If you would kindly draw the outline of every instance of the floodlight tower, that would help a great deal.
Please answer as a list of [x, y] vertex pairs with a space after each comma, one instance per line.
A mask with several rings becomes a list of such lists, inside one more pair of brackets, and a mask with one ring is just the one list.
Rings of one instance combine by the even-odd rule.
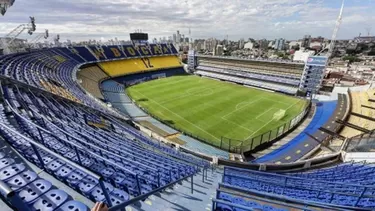
[[20, 34], [26, 30], [27, 30], [29, 35], [32, 35], [35, 30], [36, 30], [35, 19], [34, 17], [30, 17], [30, 22], [27, 24], [22, 24], [18, 26], [9, 33], [3, 38], [0, 40], [2, 41], [5, 54], [7, 54], [12, 53], [14, 46], [12, 45], [14, 41]]
[[0, 0], [0, 14], [4, 16], [8, 8], [9, 8], [14, 4], [15, 0]]
[[38, 46], [36, 45], [39, 40], [43, 38], [46, 39], [49, 37], [49, 32], [47, 28], [44, 33], [40, 33], [30, 41], [30, 45], [34, 47]]
[[344, 6], [345, 0], [342, 0], [342, 3], [339, 15], [332, 35], [331, 42], [329, 46], [327, 55], [328, 59], [330, 58], [332, 54], [334, 49], [337, 36], [337, 34], [339, 30], [340, 26], [342, 22], [342, 18]]

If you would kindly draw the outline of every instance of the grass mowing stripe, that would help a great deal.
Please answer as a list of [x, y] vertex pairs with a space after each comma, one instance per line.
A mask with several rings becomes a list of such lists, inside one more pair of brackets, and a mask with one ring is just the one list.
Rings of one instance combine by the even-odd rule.
[[[149, 112], [171, 125], [207, 140], [220, 144], [220, 137], [225, 137], [240, 140], [244, 140], [249, 137], [251, 138], [283, 125], [298, 115], [303, 109], [307, 101], [301, 101], [297, 98], [277, 93], [269, 92], [211, 79], [194, 76], [173, 76], [175, 77], [164, 78], [136, 85], [129, 88], [127, 90], [132, 99]], [[284, 118], [280, 120], [273, 120], [273, 114], [279, 109], [287, 110]]]
[[[177, 116], [187, 122], [196, 127], [200, 130], [208, 134], [214, 138], [218, 140], [221, 140], [219, 139], [215, 136], [207, 132], [199, 127], [198, 127], [193, 123], [192, 123], [179, 115], [175, 113], [167, 108], [152, 100], [153, 102], [166, 110], [168, 110], [168, 111], [176, 116]], [[148, 97], [146, 96], [145, 95], [138, 92], [140, 94], [144, 96], [144, 97]]]

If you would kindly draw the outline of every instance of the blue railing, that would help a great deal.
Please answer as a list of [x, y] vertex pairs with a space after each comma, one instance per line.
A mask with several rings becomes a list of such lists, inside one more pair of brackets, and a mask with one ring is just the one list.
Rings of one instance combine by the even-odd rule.
[[[247, 181], [252, 181], [270, 185], [282, 187], [283, 189], [288, 188], [295, 188], [301, 190], [314, 191], [318, 192], [318, 196], [326, 194], [334, 194], [343, 196], [354, 197], [356, 198], [354, 205], [356, 207], [362, 198], [375, 198], [371, 193], [375, 192], [375, 186], [351, 184], [344, 183], [338, 182], [333, 182], [322, 180], [309, 179], [284, 175], [273, 173], [253, 171], [251, 170], [246, 170], [229, 167], [225, 167], [222, 182], [224, 182], [226, 177], [231, 177], [241, 179]], [[231, 170], [241, 172], [241, 174], [230, 174], [226, 173]], [[333, 199], [332, 197], [328, 200], [330, 204]], [[247, 172], [249, 175], [244, 174]]]
[[[25, 141], [27, 141], [31, 145], [33, 150], [37, 157], [37, 158], [43, 169], [43, 170], [47, 170], [44, 165], [44, 162], [38, 150], [38, 148], [45, 151], [49, 154], [50, 154], [59, 159], [65, 162], [75, 168], [83, 172], [88, 175], [92, 176], [94, 179], [98, 180], [100, 186], [106, 199], [110, 206], [111, 202], [111, 201], [106, 189], [104, 185], [103, 177], [79, 165], [60, 155], [52, 151], [48, 148], [41, 144], [23, 135], [9, 127], [5, 124], [0, 122], [0, 126], [4, 128], [10, 132], [15, 134], [21, 138]], [[16, 196], [15, 201], [11, 202], [12, 206], [21, 206], [19, 202]], [[30, 210], [28, 208], [26, 209], [18, 209], [24, 211]], [[9, 196], [10, 192], [5, 191]], [[4, 185], [2, 184], [0, 183], [0, 186]], [[4, 183], [5, 186], [2, 187], [7, 187]], [[12, 203], [17, 203], [15, 204]]]
[[[336, 205], [320, 202], [291, 198], [286, 196], [282, 196], [277, 194], [267, 193], [255, 190], [252, 190], [227, 184], [219, 183], [219, 189], [217, 189], [217, 193], [222, 192], [228, 193], [233, 195], [250, 199], [254, 199], [256, 201], [262, 201], [271, 205], [280, 205], [299, 210], [313, 211], [314, 210], [330, 210], [334, 211], [353, 210], [371, 210], [371, 208], [361, 208], [344, 206]], [[216, 200], [215, 202], [213, 198], [213, 206], [220, 201]], [[223, 188], [223, 190], [220, 189]], [[234, 204], [237, 205], [239, 204]]]
[[[193, 194], [193, 179], [194, 173], [185, 177], [170, 183], [164, 186], [155, 189], [145, 194], [136, 197], [130, 200], [117, 205], [112, 208], [112, 204], [107, 191], [104, 187], [103, 178], [100, 176], [73, 162], [64, 157], [61, 156], [50, 150], [43, 145], [22, 135], [6, 126], [4, 127], [14, 133], [19, 134], [20, 137], [23, 138], [31, 144], [40, 162], [44, 168], [42, 159], [38, 151], [37, 152], [37, 147], [42, 149], [46, 151], [69, 164], [86, 173], [92, 176], [96, 179], [98, 179], [100, 185], [107, 202], [110, 207], [110, 210], [119, 210], [123, 209], [127, 206], [144, 199], [169, 187], [186, 179], [190, 177], [191, 179], [191, 191]], [[137, 181], [137, 185], [140, 189], [140, 180], [141, 176], [138, 175], [109, 160], [97, 155], [74, 143], [70, 141], [61, 138], [41, 127], [30, 121], [18, 113], [12, 108], [7, 100], [5, 100], [7, 105], [11, 110], [14, 115], [26, 121], [35, 127], [38, 131], [40, 135], [41, 139], [43, 139], [42, 132], [50, 135], [54, 137], [63, 142], [67, 143], [73, 147], [79, 157], [78, 150], [83, 151], [89, 154], [94, 157], [97, 157], [104, 161], [113, 165], [122, 170], [135, 175]], [[69, 134], [60, 128], [58, 129], [68, 137], [77, 141], [81, 142], [83, 141]], [[205, 175], [207, 179], [207, 168], [203, 168], [202, 179], [204, 182]], [[94, 147], [101, 150], [105, 150], [94, 145], [90, 144], [90, 146]], [[81, 161], [82, 160], [78, 159], [80, 164], [82, 165]], [[114, 154], [116, 156], [121, 158], [122, 157]], [[1, 122], [0, 126], [4, 126]], [[106, 152], [110, 153], [109, 151]], [[141, 193], [141, 191], [138, 192]]]

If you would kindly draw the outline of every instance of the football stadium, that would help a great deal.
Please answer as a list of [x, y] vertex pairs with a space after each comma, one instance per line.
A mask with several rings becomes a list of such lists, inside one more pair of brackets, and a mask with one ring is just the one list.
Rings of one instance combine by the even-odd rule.
[[[35, 49], [13, 43], [16, 38], [0, 38], [0, 210], [41, 211], [101, 211], [132, 210], [153, 211], [182, 210], [203, 211], [268, 211], [375, 210], [375, 168], [374, 164], [375, 138], [375, 88], [370, 85], [347, 87], [336, 87], [329, 93], [319, 91], [329, 56], [309, 56], [306, 62], [204, 55], [193, 50], [189, 50], [187, 65], [179, 57], [179, 49], [172, 43], [150, 43], [146, 33], [131, 33], [131, 42], [112, 44], [81, 44], [40, 48]], [[35, 19], [30, 16], [30, 24], [21, 25], [31, 33], [35, 31]]]

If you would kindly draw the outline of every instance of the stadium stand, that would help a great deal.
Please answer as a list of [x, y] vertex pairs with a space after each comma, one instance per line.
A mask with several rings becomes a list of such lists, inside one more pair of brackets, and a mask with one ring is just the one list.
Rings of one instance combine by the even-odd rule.
[[129, 74], [132, 74], [140, 72], [151, 71], [162, 69], [180, 67], [182, 66], [177, 56], [166, 56], [164, 57], [154, 57], [137, 59], [123, 60], [114, 61], [106, 62], [99, 63], [99, 65], [108, 75], [112, 77], [121, 76]]
[[287, 62], [278, 61], [278, 60], [273, 61], [269, 59], [259, 60], [261, 59], [243, 59], [227, 57], [223, 57], [207, 56], [199, 55], [198, 58], [200, 64], [206, 63], [213, 64], [221, 64], [233, 66], [238, 67], [245, 67], [248, 69], [257, 69], [257, 72], [273, 72], [273, 73], [277, 72], [281, 74], [292, 74], [301, 75], [304, 63]]
[[[374, 130], [375, 126], [374, 122], [368, 119], [359, 117], [360, 116], [353, 115], [353, 113], [361, 114], [367, 116], [371, 117], [374, 116], [374, 110], [368, 107], [375, 107], [375, 103], [369, 101], [369, 94], [372, 90], [369, 91], [349, 91], [349, 96], [352, 103], [351, 112], [350, 114], [347, 122], [354, 125], [367, 130]], [[345, 126], [342, 130], [340, 134], [341, 135], [349, 138], [360, 134], [364, 132], [360, 130], [357, 130], [360, 128]]]
[[[147, 138], [138, 131], [123, 123], [123, 118], [118, 119], [121, 115], [98, 104], [96, 100], [87, 95], [75, 81], [76, 67], [83, 63], [94, 62], [100, 57], [111, 58], [107, 55], [99, 56], [93, 53], [93, 49], [85, 47], [47, 49], [25, 54], [8, 55], [0, 58], [2, 100], [0, 112], [0, 131], [3, 138], [19, 153], [29, 161], [93, 201], [103, 201], [110, 205], [119, 204], [126, 201], [131, 197], [136, 197], [185, 178], [195, 174], [202, 167], [207, 167], [208, 163], [198, 158], [193, 157]], [[37, 210], [57, 209], [64, 210], [87, 210], [86, 206], [74, 201], [63, 191], [53, 189], [50, 183], [43, 180], [35, 185], [32, 179], [21, 188], [31, 188], [23, 203], [14, 204], [11, 197], [5, 196], [9, 201], [10, 205], [33, 207]], [[92, 81], [99, 82], [105, 75], [98, 73], [98, 68], [90, 68], [80, 76], [93, 76]], [[40, 185], [48, 188], [43, 192], [37, 191], [37, 196], [31, 192]], [[87, 171], [103, 176], [103, 181], [95, 180]], [[22, 168], [19, 172], [26, 170], [20, 163], [10, 169]], [[7, 169], [6, 159], [0, 169]], [[5, 172], [9, 176], [1, 180], [7, 182], [10, 174]], [[55, 154], [49, 155], [50, 148]], [[13, 161], [9, 159], [9, 165], [13, 165]], [[17, 179], [20, 175], [12, 174]], [[100, 124], [104, 128], [95, 126]], [[90, 170], [80, 170], [86, 168]]]
[[295, 63], [288, 64], [251, 60], [247, 60], [224, 58], [202, 56], [198, 58], [198, 64], [196, 74], [223, 80], [228, 80], [232, 82], [244, 84], [289, 94], [295, 94], [297, 91], [303, 67], [299, 64]]
[[246, 85], [253, 86], [265, 89], [277, 91], [289, 94], [294, 94], [297, 92], [297, 88], [295, 87], [286, 86], [273, 83], [266, 83], [263, 81], [254, 80], [247, 78], [243, 78], [222, 74], [220, 74], [204, 71], [199, 70], [194, 73], [201, 76], [203, 76], [219, 79], [232, 82]]
[[[4, 95], [9, 104], [16, 107], [8, 106], [15, 118], [12, 123], [17, 130], [25, 136], [29, 136], [44, 146], [52, 149], [57, 153], [103, 176], [107, 182], [112, 182], [117, 188], [105, 182], [109, 196], [113, 196], [112, 204], [118, 204], [128, 199], [130, 195], [135, 196], [147, 193], [147, 192], [193, 173], [198, 169], [189, 163], [195, 158], [187, 159], [176, 155], [185, 161], [177, 161], [166, 155], [156, 153], [145, 148], [142, 144], [130, 140], [135, 138], [128, 134], [129, 139], [121, 138], [120, 134], [110, 133], [98, 128], [94, 129], [83, 123], [85, 117], [93, 114], [73, 105], [51, 99], [47, 97], [39, 97], [32, 93], [23, 92], [19, 90], [15, 93], [13, 88], [4, 86]], [[32, 152], [33, 150], [26, 146], [16, 146], [17, 151], [34, 163], [62, 180], [66, 180], [69, 185], [89, 198], [95, 201], [105, 201], [105, 194], [97, 187], [98, 183], [81, 173], [74, 174], [74, 169], [61, 160], [43, 155], [43, 163], [38, 162]], [[121, 125], [117, 125], [118, 131], [124, 132]], [[52, 120], [46, 118], [42, 114], [49, 116]], [[204, 164], [195, 159], [198, 163]], [[144, 159], [145, 154], [148, 159]], [[24, 97], [28, 100], [23, 101]], [[75, 116], [75, 118], [68, 117]]]
[[[180, 67], [147, 72], [137, 71], [133, 74], [101, 82], [99, 91], [98, 85], [107, 75], [98, 72], [99, 68], [91, 65], [98, 62], [108, 62], [126, 57], [130, 58], [140, 56], [168, 57], [177, 53], [176, 49], [168, 45], [149, 45], [143, 48], [129, 46], [86, 46], [48, 49], [22, 54], [14, 54], [0, 57], [0, 134], [2, 138], [0, 142], [11, 146], [11, 150], [0, 149], [0, 186], [2, 198], [11, 207], [20, 210], [87, 210], [87, 205], [74, 200], [71, 194], [59, 188], [29, 168], [28, 163], [33, 164], [62, 183], [91, 200], [106, 202], [110, 207], [146, 199], [138, 197], [148, 196], [190, 177], [193, 186], [193, 175], [210, 166], [208, 162], [152, 139], [130, 125], [124, 115], [101, 104], [86, 93], [84, 89], [91, 87], [88, 91], [98, 98], [101, 90], [105, 99], [125, 104], [132, 102], [124, 93], [125, 86], [182, 72]], [[361, 163], [346, 163], [330, 168], [300, 173], [279, 174], [225, 167], [223, 177], [212, 205], [215, 210], [373, 210], [375, 206], [373, 182], [373, 165]], [[338, 101], [317, 103], [316, 112], [309, 126], [297, 137], [278, 151], [257, 159], [256, 162], [287, 163], [299, 160], [305, 154], [321, 144], [306, 136], [306, 132], [323, 141], [330, 135], [317, 130], [322, 127], [334, 131], [338, 130], [340, 124], [333, 120], [344, 120], [344, 113], [339, 105], [347, 106], [347, 99], [340, 94]], [[216, 77], [261, 87], [260, 83], [266, 84], [264, 88], [290, 93], [294, 91], [290, 87], [294, 82], [294, 76], [299, 74], [298, 69], [300, 65], [292, 64], [293, 68], [281, 77], [265, 71], [258, 74], [254, 71], [236, 70], [237, 77], [223, 74], [229, 68], [217, 66], [211, 72], [201, 71]], [[367, 94], [351, 92], [354, 112], [366, 116], [373, 115], [372, 110], [357, 110], [359, 106], [374, 106], [371, 101], [373, 94], [371, 89]], [[198, 203], [208, 203], [198, 198], [179, 193], [179, 197], [191, 204]], [[216, 184], [214, 180], [203, 181], [208, 173], [200, 172], [203, 182], [196, 185], [205, 188], [210, 184]], [[367, 130], [373, 129], [367, 118], [364, 122], [353, 120], [353, 124], [359, 125]], [[83, 76], [92, 79], [90, 84], [78, 84], [76, 79]], [[79, 68], [83, 63], [88, 69], [75, 78]], [[257, 169], [268, 164], [241, 164]], [[287, 169], [294, 164], [271, 165], [271, 169], [280, 166]], [[284, 72], [279, 68], [270, 66], [274, 72]], [[191, 142], [197, 149], [203, 145]], [[209, 193], [198, 190], [209, 198]], [[179, 206], [174, 197], [172, 204]], [[125, 69], [123, 73], [134, 73]], [[203, 149], [203, 153], [212, 149]]]
[[223, 68], [223, 69], [238, 70], [251, 73], [262, 75], [268, 75], [273, 76], [278, 75], [282, 77], [294, 79], [298, 79], [299, 80], [301, 75], [300, 71], [292, 72], [285, 71], [284, 69], [275, 68], [271, 67], [263, 67], [259, 65], [259, 64], [255, 66], [251, 65], [249, 66], [245, 64], [232, 63], [223, 61], [219, 62], [212, 61], [208, 60], [198, 60], [200, 61], [199, 65], [204, 66]]
[[[54, 187], [49, 181], [41, 178], [23, 162], [13, 150], [8, 147], [3, 143], [1, 143], [0, 160], [0, 185], [2, 189], [8, 188], [7, 193], [2, 191], [3, 196], [7, 199], [14, 198], [12, 191], [17, 192], [16, 197], [19, 197], [18, 201], [10, 200], [9, 203], [15, 208], [19, 210], [27, 210], [28, 208], [38, 210], [54, 209], [60, 206], [59, 210], [63, 211], [67, 211], [71, 209], [70, 206], [78, 210], [87, 210], [86, 205], [72, 199], [67, 193]], [[49, 149], [42, 146], [36, 145], [26, 137], [18, 133], [4, 114], [5, 110], [2, 104], [0, 104], [0, 130], [1, 136], [7, 140], [17, 151], [20, 150], [25, 152], [26, 158], [40, 163], [45, 162], [44, 164], [48, 170], [52, 170], [54, 167], [53, 163], [48, 164], [47, 160], [52, 161], [62, 157], [57, 155]], [[36, 146], [40, 149], [39, 153], [43, 153], [43, 160], [34, 150]], [[91, 175], [96, 176], [92, 172], [88, 172]], [[82, 173], [87, 171], [86, 169]]]
[[77, 79], [81, 82], [81, 86], [87, 91], [95, 97], [99, 99], [104, 99], [104, 98], [100, 90], [100, 82], [109, 77], [97, 66], [95, 65], [93, 66], [88, 67], [84, 68], [81, 68], [77, 73]]
[[[229, 167], [225, 167], [222, 182], [219, 186], [217, 197], [220, 201], [213, 202], [214, 210], [238, 210], [235, 208], [231, 209], [231, 204], [220, 203], [223, 201], [231, 202], [238, 205], [243, 205], [251, 208], [264, 209], [266, 205], [268, 210], [289, 210], [290, 208], [286, 209], [280, 208], [280, 204], [276, 207], [270, 206], [270, 202], [260, 205], [259, 199], [255, 200], [256, 196], [262, 196], [268, 198], [279, 198], [279, 201], [288, 201], [294, 204], [301, 203], [307, 204], [312, 207], [299, 208], [305, 210], [315, 210], [313, 206], [324, 206], [326, 210], [340, 210], [344, 209], [369, 210], [375, 208], [375, 199], [373, 195], [373, 187], [364, 185], [373, 183], [368, 174], [373, 172], [373, 167], [362, 164], [345, 163], [331, 168], [323, 169], [313, 172], [290, 174], [279, 174], [255, 171]], [[221, 190], [227, 190], [226, 192]]]

